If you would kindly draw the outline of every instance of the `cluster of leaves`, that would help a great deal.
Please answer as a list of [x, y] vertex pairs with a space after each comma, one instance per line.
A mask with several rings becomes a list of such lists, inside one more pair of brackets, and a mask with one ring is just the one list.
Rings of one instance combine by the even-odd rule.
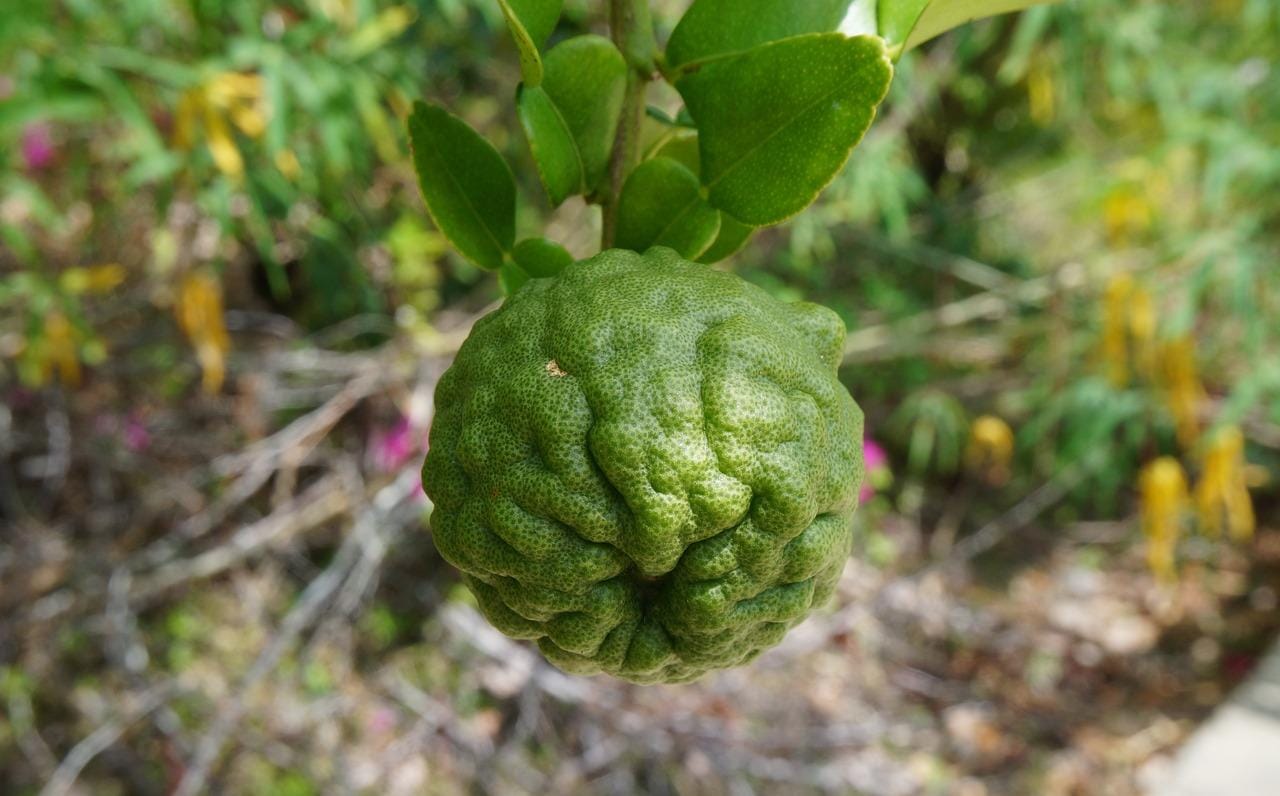
[[[561, 14], [563, 0], [499, 0], [520, 57], [521, 82], [515, 93], [517, 114], [551, 206], [577, 195], [603, 208], [602, 248], [614, 246], [640, 251], [663, 245], [692, 260], [713, 263], [739, 251], [756, 229], [784, 222], [808, 206], [838, 174], [871, 123], [893, 77], [892, 60], [910, 47], [974, 17], [1016, 9], [1029, 2], [982, 4], [959, 0], [823, 0], [802, 5], [776, 0], [746, 4], [727, 0], [695, 0], [675, 26], [663, 51], [657, 47], [648, 2], [613, 2], [610, 13], [612, 39], [592, 34], [571, 37], [545, 48]], [[459, 252], [483, 268], [500, 270], [509, 292], [531, 277], [551, 276], [573, 259], [559, 243], [537, 235], [517, 241], [516, 181], [500, 153], [464, 122], [438, 105], [418, 103], [408, 124], [424, 198], [437, 225]], [[673, 109], [648, 104], [649, 84], [657, 77], [673, 88], [683, 104]]]

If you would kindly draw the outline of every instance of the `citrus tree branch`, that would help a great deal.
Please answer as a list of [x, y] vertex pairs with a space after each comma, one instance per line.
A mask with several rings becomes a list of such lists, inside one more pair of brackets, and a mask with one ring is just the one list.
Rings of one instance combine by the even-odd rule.
[[636, 160], [646, 87], [654, 71], [654, 44], [647, 0], [610, 0], [610, 32], [612, 40], [624, 56], [628, 66], [625, 94], [616, 134], [608, 166], [607, 177], [608, 183], [601, 198], [603, 216], [601, 248], [613, 246], [616, 231], [618, 199], [626, 176]]

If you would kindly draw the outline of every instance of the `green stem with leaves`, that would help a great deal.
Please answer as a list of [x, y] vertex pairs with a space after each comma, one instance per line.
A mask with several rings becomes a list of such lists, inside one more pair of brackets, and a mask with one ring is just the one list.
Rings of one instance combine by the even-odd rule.
[[607, 171], [607, 183], [600, 200], [603, 215], [602, 234], [602, 248], [610, 248], [614, 242], [617, 224], [618, 201], [625, 178], [636, 161], [647, 86], [653, 75], [656, 50], [647, 0], [610, 0], [610, 35], [629, 66], [622, 108]]

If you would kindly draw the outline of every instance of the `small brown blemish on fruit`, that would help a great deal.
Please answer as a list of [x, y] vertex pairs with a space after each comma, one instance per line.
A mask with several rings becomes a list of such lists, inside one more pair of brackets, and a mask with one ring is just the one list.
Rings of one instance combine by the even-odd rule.
[[559, 378], [568, 375], [553, 358], [546, 363], [545, 368], [548, 373], [553, 377]]

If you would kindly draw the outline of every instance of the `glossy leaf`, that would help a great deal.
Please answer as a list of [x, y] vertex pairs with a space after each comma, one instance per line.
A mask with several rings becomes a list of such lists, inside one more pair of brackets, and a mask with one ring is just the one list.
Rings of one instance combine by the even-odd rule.
[[720, 214], [708, 204], [702, 195], [698, 179], [688, 168], [669, 158], [659, 157], [644, 162], [631, 173], [624, 185], [619, 200], [616, 245], [642, 253], [653, 246], [668, 246], [690, 260], [701, 254], [715, 239], [720, 225]]
[[515, 221], [515, 181], [510, 169], [496, 149], [464, 122], [440, 107], [420, 102], [415, 104], [408, 126], [414, 164], [427, 208], [440, 231], [458, 251], [481, 267], [495, 270], [501, 267], [505, 254], [514, 243]]
[[837, 30], [850, 4], [849, 0], [730, 0], [694, 0], [671, 34], [667, 49], [667, 64], [675, 67], [712, 57], [745, 50], [773, 41], [802, 34], [832, 32]]
[[506, 262], [499, 271], [499, 282], [505, 296], [511, 296], [530, 280], [530, 275], [513, 262]]
[[624, 95], [627, 67], [620, 52], [608, 39], [595, 35], [583, 35], [566, 40], [550, 50], [545, 57], [544, 88], [559, 110], [578, 147], [587, 190], [594, 188], [603, 176], [615, 136]]
[[930, 4], [930, 0], [879, 0], [875, 5], [875, 20], [879, 34], [890, 46], [899, 45], [905, 42], [918, 21], [925, 8]]
[[516, 45], [520, 60], [523, 83], [529, 86], [540, 86], [543, 74], [543, 66], [540, 49], [556, 25], [562, 9], [563, 0], [497, 0], [500, 6]]
[[848, 38], [840, 34], [811, 34], [766, 44], [736, 56], [711, 61], [680, 79], [677, 86], [699, 128], [702, 180], [709, 190], [711, 204], [745, 223], [758, 227], [784, 220], [808, 206], [839, 171], [870, 124], [890, 82], [893, 71], [881, 39], [868, 36]]
[[668, 137], [654, 151], [654, 157], [667, 157], [677, 161], [688, 168], [694, 175], [699, 175], [701, 170], [700, 159], [698, 148], [698, 138], [696, 132], [681, 129]]
[[945, 32], [974, 20], [1015, 11], [1056, 0], [931, 0], [879, 0], [876, 14], [880, 35], [892, 45], [901, 45], [901, 53], [909, 50]]
[[528, 238], [517, 243], [511, 252], [511, 260], [504, 263], [498, 275], [505, 295], [512, 295], [531, 279], [553, 277], [574, 261], [573, 257], [568, 251], [558, 244], [545, 238]]
[[720, 218], [720, 227], [716, 238], [709, 248], [697, 258], [698, 262], [710, 264], [723, 260], [739, 251], [747, 242], [756, 228], [745, 224], [722, 212]]
[[526, 274], [536, 278], [553, 277], [574, 261], [573, 256], [561, 245], [545, 238], [538, 237], [521, 240], [512, 251], [512, 258]]
[[552, 33], [560, 17], [563, 6], [563, 0], [500, 0], [515, 13], [535, 46], [541, 48]]
[[553, 205], [559, 205], [569, 196], [581, 191], [583, 186], [583, 168], [577, 145], [561, 114], [543, 87], [521, 86], [517, 94], [517, 113], [534, 157], [536, 167]]

